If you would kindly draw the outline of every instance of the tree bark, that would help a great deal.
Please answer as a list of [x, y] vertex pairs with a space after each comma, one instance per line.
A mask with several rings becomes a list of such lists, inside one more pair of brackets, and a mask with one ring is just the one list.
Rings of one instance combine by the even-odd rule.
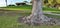
[[44, 19], [44, 16], [42, 10], [42, 0], [33, 0], [33, 4], [32, 13], [30, 18], [32, 21], [30, 22], [33, 22], [35, 24], [40, 23], [44, 23], [40, 20]]

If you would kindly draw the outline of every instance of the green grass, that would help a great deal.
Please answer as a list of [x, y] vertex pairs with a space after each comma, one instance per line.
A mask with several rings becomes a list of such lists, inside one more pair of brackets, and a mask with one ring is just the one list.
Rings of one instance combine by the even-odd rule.
[[[3, 15], [0, 15], [0, 28], [18, 28], [19, 26], [17, 25], [19, 25], [17, 20], [19, 20], [17, 19], [21, 16], [25, 16], [26, 14], [26, 16], [30, 14], [28, 13], [15, 13], [16, 15], [7, 14], [7, 15], [4, 13], [2, 13]], [[19, 27], [23, 27], [25, 26], [21, 26]], [[15, 12], [14, 10], [13, 12]], [[10, 13], [12, 13], [11, 11]], [[0, 13], [0, 14], [1, 14], [1, 13]]]
[[12, 27], [17, 28], [17, 20], [18, 16], [0, 16], [0, 28], [14, 28]]
[[50, 27], [54, 28], [52, 27], [59, 28], [60, 28], [59, 26], [30, 26], [23, 24], [18, 24], [17, 22], [18, 16], [0, 16], [0, 28], [34, 28], [32, 27], [37, 28], [48, 28], [46, 27], [52, 28]]
[[13, 6], [1, 7], [8, 10], [31, 10], [32, 8], [32, 6], [30, 5], [25, 5], [23, 6]]
[[[4, 16], [0, 16], [0, 28], [60, 28], [60, 26], [30, 26], [26, 24], [22, 24], [17, 22], [18, 18], [21, 15], [21, 16], [24, 16], [24, 15], [29, 15], [29, 13], [21, 13], [16, 15], [16, 16], [11, 16], [11, 15], [4, 15]], [[47, 16], [52, 16], [53, 17], [53, 15], [48, 15], [46, 14]], [[58, 16], [54, 16], [54, 17], [58, 17]], [[60, 16], [59, 17], [60, 17]]]
[[[32, 8], [32, 5], [25, 5], [21, 6], [11, 6], [3, 7], [4, 9], [9, 10], [15, 10], [26, 11], [26, 13], [29, 12], [31, 12]], [[50, 11], [50, 12], [60, 14], [60, 10], [55, 8], [53, 8], [43, 7], [43, 11]], [[55, 12], [53, 12], [53, 11], [54, 11]]]
[[[32, 10], [32, 5], [25, 5], [21, 6], [12, 6], [2, 7], [0, 7], [5, 9], [8, 10]], [[53, 8], [43, 7], [43, 11], [60, 11], [59, 9]]]
[[44, 15], [48, 17], [60, 19], [60, 16], [55, 15], [46, 14]]
[[31, 26], [24, 24], [22, 25], [18, 25], [18, 28], [60, 28], [60, 26], [35, 26], [29, 25]]
[[[19, 16], [24, 16], [25, 15], [26, 16], [30, 14], [29, 10], [30, 12], [32, 8], [32, 6], [9, 6], [11, 7], [7, 6], [9, 7], [4, 7], [4, 9], [9, 10], [16, 10], [25, 11], [27, 12], [17, 14], [14, 16], [10, 15], [6, 15], [0, 16], [0, 28], [60, 28], [60, 26], [29, 26], [25, 24], [18, 23], [18, 21], [17, 21]], [[60, 11], [60, 10], [55, 9], [46, 7], [44, 7], [43, 10], [45, 11]], [[50, 16], [51, 17], [60, 18], [60, 16], [51, 15], [45, 14], [45, 15], [49, 17]], [[57, 12], [57, 13], [58, 13], [59, 12]]]
[[60, 14], [60, 12], [51, 12], [53, 13]]

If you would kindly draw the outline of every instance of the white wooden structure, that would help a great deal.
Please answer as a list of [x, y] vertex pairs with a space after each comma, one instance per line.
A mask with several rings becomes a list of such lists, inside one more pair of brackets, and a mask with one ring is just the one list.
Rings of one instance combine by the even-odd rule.
[[6, 3], [5, 0], [0, 0], [0, 7], [6, 7]]

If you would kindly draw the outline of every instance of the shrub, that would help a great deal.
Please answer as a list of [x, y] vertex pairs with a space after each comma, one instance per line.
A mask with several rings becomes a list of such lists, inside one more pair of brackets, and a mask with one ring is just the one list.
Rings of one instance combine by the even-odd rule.
[[7, 5], [10, 6], [16, 6], [14, 5]]

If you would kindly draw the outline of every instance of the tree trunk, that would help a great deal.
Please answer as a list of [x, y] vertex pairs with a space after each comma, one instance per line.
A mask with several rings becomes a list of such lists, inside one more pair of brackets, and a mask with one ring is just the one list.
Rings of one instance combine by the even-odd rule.
[[27, 24], [36, 25], [46, 24], [50, 24], [52, 22], [48, 22], [52, 19], [50, 18], [49, 18], [43, 15], [42, 6], [42, 0], [33, 0], [33, 6], [31, 15], [27, 17], [23, 18], [23, 20], [22, 21]]
[[30, 19], [32, 19], [32, 22], [36, 23], [34, 24], [39, 23], [44, 23], [40, 21], [45, 18], [44, 17], [42, 10], [42, 0], [33, 0], [33, 4], [32, 13]]
[[42, 0], [33, 0], [33, 3], [32, 14], [25, 19], [28, 19], [24, 22], [26, 23], [27, 22], [29, 24], [35, 25], [36, 24], [37, 25], [45, 23], [43, 22], [50, 20], [48, 19], [44, 19], [47, 18], [43, 15], [42, 6]]
[[7, 0], [5, 0], [6, 4], [7, 7]]

